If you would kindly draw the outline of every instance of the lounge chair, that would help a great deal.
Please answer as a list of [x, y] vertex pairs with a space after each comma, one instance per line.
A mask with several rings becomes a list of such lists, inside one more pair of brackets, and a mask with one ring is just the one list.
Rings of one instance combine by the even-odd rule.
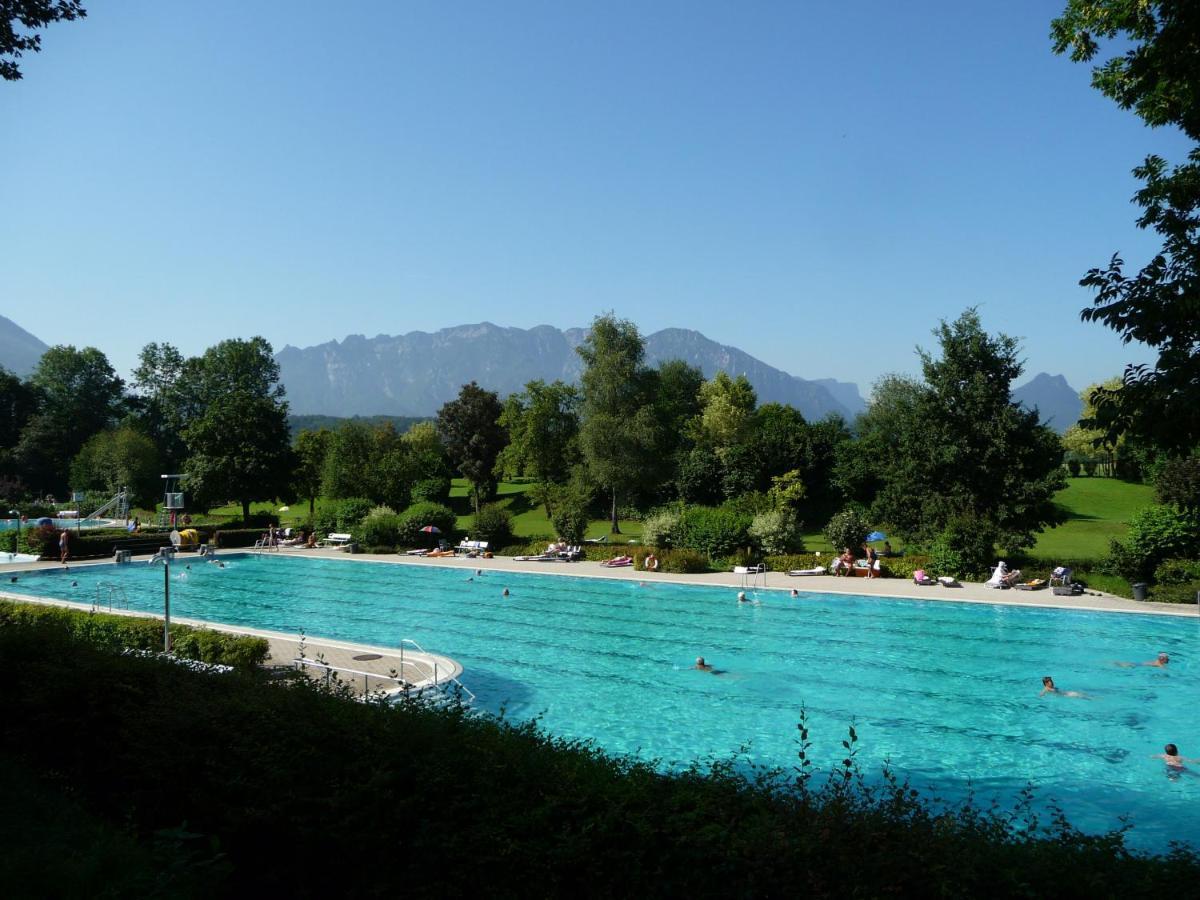
[[602, 544], [607, 543], [608, 539], [608, 535], [601, 535], [601, 537], [584, 539], [583, 543], [588, 544]]
[[423, 549], [415, 549], [406, 551], [406, 555], [410, 556], [414, 556], [423, 557], [429, 554], [430, 550], [421, 548]]
[[958, 580], [951, 576], [941, 576], [937, 578], [937, 582], [945, 588], [961, 587], [962, 586]]
[[766, 565], [758, 564], [759, 565], [739, 566], [734, 566], [732, 570], [733, 574], [761, 574], [766, 572]]
[[349, 533], [329, 533], [327, 537], [320, 542], [320, 546], [344, 549], [352, 542], [352, 535]]
[[790, 576], [813, 576], [825, 574], [826, 570], [824, 566], [817, 566], [810, 569], [799, 569], [789, 570], [786, 574]]
[[633, 558], [629, 556], [619, 556], [612, 559], [606, 560], [600, 563], [604, 567], [608, 567], [612, 568], [617, 567], [628, 567], [633, 565]]
[[1038, 590], [1046, 587], [1047, 583], [1045, 579], [1032, 579], [1032, 580], [1022, 583], [1014, 585], [1014, 588], [1018, 590]]
[[913, 574], [913, 580], [915, 584], [923, 586], [930, 586], [938, 583], [932, 578], [922, 569], [918, 569]]
[[541, 553], [543, 554], [517, 556], [513, 557], [514, 561], [534, 561], [538, 562], [559, 561], [559, 556], [554, 553]]
[[560, 560], [567, 561], [579, 561], [582, 557], [582, 551], [580, 545], [572, 545], [563, 550], [559, 551], [557, 555]]
[[1007, 589], [1011, 587], [1010, 580], [1010, 575], [1005, 561], [1000, 561], [987, 582], [985, 582], [985, 586], [996, 589]]
[[1072, 568], [1063, 566], [1057, 566], [1053, 571], [1049, 580], [1050, 587], [1054, 587], [1057, 583], [1058, 586], [1068, 586], [1072, 583], [1073, 572]]

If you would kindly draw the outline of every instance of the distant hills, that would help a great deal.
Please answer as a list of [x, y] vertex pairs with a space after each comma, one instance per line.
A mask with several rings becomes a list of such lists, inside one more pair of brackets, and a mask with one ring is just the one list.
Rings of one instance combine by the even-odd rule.
[[[546, 325], [527, 329], [502, 327], [486, 322], [427, 332], [369, 338], [357, 335], [308, 348], [284, 347], [276, 356], [291, 407], [296, 414], [429, 416], [457, 394], [462, 384], [473, 380], [503, 396], [522, 389], [527, 382], [536, 379], [578, 382], [582, 364], [574, 349], [586, 338], [587, 329], [577, 328], [564, 331]], [[851, 420], [866, 406], [854, 383], [807, 381], [772, 367], [736, 348], [720, 344], [693, 330], [668, 328], [646, 337], [647, 360], [651, 365], [677, 358], [699, 367], [707, 378], [722, 370], [732, 375], [745, 374], [757, 391], [760, 402], [778, 402], [796, 406], [808, 419], [819, 419], [833, 412]]]
[[1035, 408], [1039, 411], [1041, 421], [1061, 433], [1077, 422], [1082, 412], [1082, 404], [1078, 392], [1068, 384], [1064, 376], [1040, 373], [1028, 382], [1012, 391], [1013, 400], [1031, 410]]
[[[471, 379], [505, 397], [533, 379], [578, 381], [582, 366], [575, 349], [586, 337], [587, 329], [538, 326], [530, 329], [506, 328], [486, 322], [425, 332], [370, 338], [356, 335], [307, 348], [285, 346], [276, 356], [290, 404], [294, 429], [332, 424], [340, 418], [355, 417], [398, 420], [429, 418]], [[794, 406], [812, 421], [835, 412], [850, 421], [867, 406], [856, 384], [828, 379], [805, 380], [773, 367], [739, 349], [719, 343], [692, 329], [668, 328], [646, 336], [647, 361], [653, 365], [677, 358], [699, 367], [707, 378], [722, 370], [732, 375], [745, 374], [757, 391], [760, 403], [777, 402]], [[1027, 408], [1038, 408], [1042, 421], [1061, 433], [1077, 421], [1083, 409], [1077, 392], [1062, 375], [1039, 374], [1013, 390], [1013, 399]], [[0, 314], [0, 365], [22, 377], [30, 374], [48, 345]]]
[[0, 366], [23, 378], [32, 372], [41, 356], [49, 347], [36, 337], [19, 326], [11, 320], [0, 314]]

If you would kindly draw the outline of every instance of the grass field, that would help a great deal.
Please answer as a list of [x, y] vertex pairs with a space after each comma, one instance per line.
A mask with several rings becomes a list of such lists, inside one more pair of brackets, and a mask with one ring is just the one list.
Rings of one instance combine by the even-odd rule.
[[[1124, 538], [1130, 518], [1143, 507], [1154, 502], [1152, 487], [1108, 478], [1069, 478], [1067, 486], [1054, 499], [1070, 516], [1064, 525], [1044, 532], [1031, 552], [1032, 556], [1049, 561], [1057, 559], [1099, 559], [1107, 554], [1110, 540]], [[501, 482], [495, 501], [513, 513], [515, 534], [520, 540], [554, 536], [554, 529], [541, 506], [533, 503], [529, 496], [532, 481]], [[449, 503], [459, 516], [459, 528], [469, 533], [473, 521], [466, 479], [454, 479]], [[308, 519], [308, 503], [301, 500], [280, 513], [280, 503], [255, 503], [251, 512], [279, 514], [282, 525], [297, 525]], [[816, 523], [809, 523], [804, 538], [806, 550], [827, 552], [833, 550]], [[622, 520], [622, 540], [639, 540], [642, 531], [640, 522]], [[586, 537], [593, 538], [610, 533], [608, 521], [599, 517], [590, 522]], [[231, 504], [211, 511], [211, 518], [218, 519], [240, 516], [240, 506]], [[891, 542], [897, 550], [904, 548], [899, 540]], [[140, 510], [144, 522], [152, 514]], [[318, 501], [318, 508], [328, 501]]]
[[1154, 492], [1151, 486], [1124, 482], [1115, 478], [1068, 478], [1068, 485], [1056, 495], [1055, 502], [1068, 513], [1069, 519], [1064, 525], [1043, 532], [1031, 553], [1035, 556], [1044, 559], [1059, 558], [1098, 558], [1106, 556], [1111, 539], [1121, 539], [1126, 535], [1130, 518], [1142, 508], [1154, 502]]

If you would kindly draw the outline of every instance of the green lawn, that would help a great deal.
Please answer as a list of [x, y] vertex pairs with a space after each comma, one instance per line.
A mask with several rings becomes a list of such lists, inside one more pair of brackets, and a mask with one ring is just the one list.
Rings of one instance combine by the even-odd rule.
[[1130, 483], [1110, 478], [1068, 478], [1068, 485], [1056, 495], [1055, 502], [1067, 512], [1069, 519], [1064, 525], [1044, 531], [1032, 551], [1032, 555], [1042, 558], [1099, 558], [1107, 555], [1110, 539], [1121, 539], [1126, 535], [1130, 518], [1142, 508], [1154, 502], [1154, 492], [1152, 486]]
[[[1057, 559], [1099, 559], [1107, 554], [1110, 539], [1122, 539], [1127, 532], [1129, 519], [1141, 508], [1154, 502], [1152, 487], [1108, 478], [1069, 478], [1067, 486], [1056, 495], [1055, 501], [1067, 512], [1069, 519], [1064, 525], [1044, 532], [1031, 552], [1034, 556], [1050, 561]], [[514, 515], [514, 530], [518, 539], [551, 538], [556, 534], [542, 507], [532, 502], [528, 493], [534, 484], [530, 481], [500, 482], [496, 501]], [[252, 504], [252, 512], [277, 514], [284, 526], [302, 524], [308, 517], [308, 503], [300, 500], [281, 513], [278, 501]], [[469, 534], [473, 521], [466, 479], [453, 480], [449, 504], [459, 514], [458, 527]], [[815, 523], [810, 523], [804, 538], [806, 550], [827, 552], [833, 549]], [[209, 517], [198, 517], [198, 522], [215, 521], [240, 516], [240, 506], [231, 504], [211, 510]], [[621, 527], [623, 541], [640, 539], [642, 523], [622, 520]], [[610, 533], [607, 519], [592, 519], [586, 537], [593, 538]], [[152, 521], [153, 512], [138, 511], [144, 521]], [[896, 550], [902, 549], [902, 542], [892, 541]], [[318, 509], [328, 501], [318, 501]]]
[[[508, 509], [513, 516], [514, 533], [520, 539], [546, 538], [550, 539], [556, 536], [554, 527], [547, 517], [543, 507], [532, 502], [528, 494], [533, 485], [533, 481], [521, 480], [512, 482], [501, 482], [494, 502]], [[458, 527], [469, 533], [474, 519], [470, 506], [469, 491], [466, 480], [459, 478], [452, 481], [450, 504], [459, 515]], [[640, 522], [621, 520], [620, 525], [622, 534], [617, 540], [627, 541], [640, 539], [642, 528]], [[596, 538], [610, 533], [610, 522], [606, 519], [592, 519], [585, 537]]]

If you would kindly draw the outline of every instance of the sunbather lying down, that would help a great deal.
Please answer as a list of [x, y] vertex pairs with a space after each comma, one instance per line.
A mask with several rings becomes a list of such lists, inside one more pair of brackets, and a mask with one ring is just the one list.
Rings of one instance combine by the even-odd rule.
[[626, 555], [621, 555], [604, 561], [600, 564], [605, 567], [627, 567], [633, 565], [633, 558]]
[[435, 549], [428, 552], [425, 556], [432, 557], [452, 557], [456, 555], [456, 552], [454, 548], [448, 548], [446, 549]]

